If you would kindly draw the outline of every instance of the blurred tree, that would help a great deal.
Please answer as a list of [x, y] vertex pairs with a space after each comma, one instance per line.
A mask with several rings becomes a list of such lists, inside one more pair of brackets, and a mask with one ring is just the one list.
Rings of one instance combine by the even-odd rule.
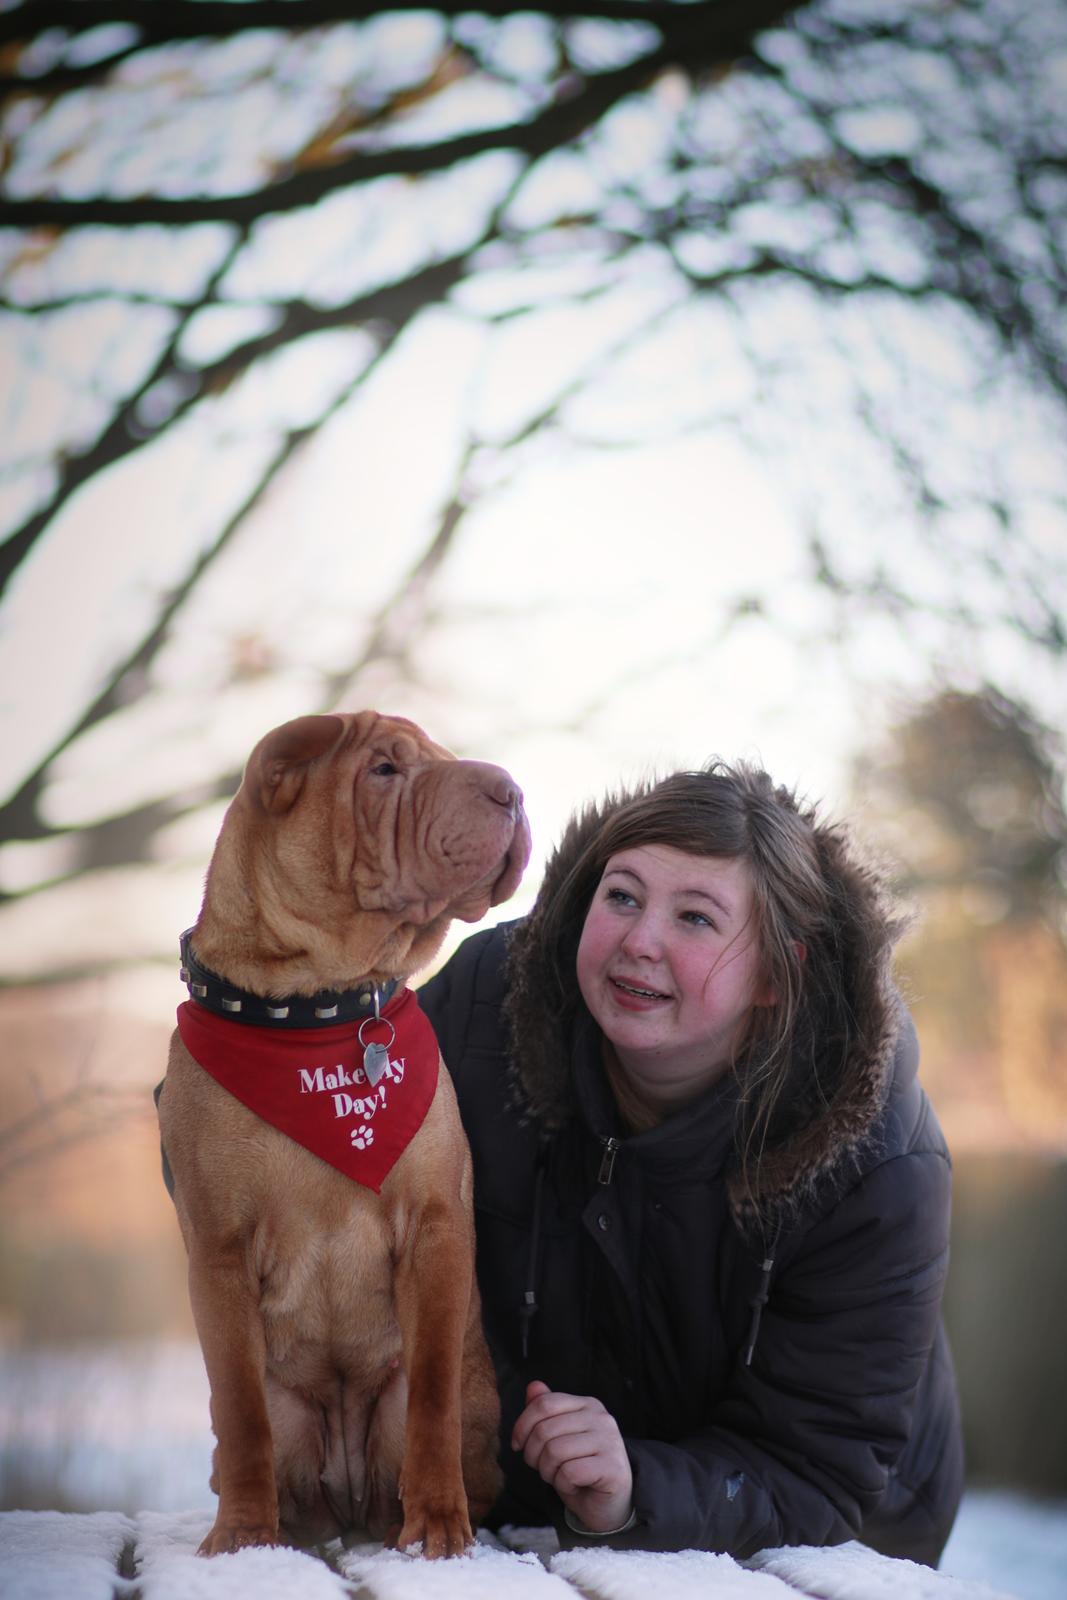
[[[591, 0], [580, 7], [376, 8], [324, 0], [25, 0], [0, 12], [3, 321], [11, 374], [0, 466], [9, 501], [0, 571], [14, 608], [31, 575], [137, 458], [178, 470], [190, 508], [155, 569], [133, 572], [139, 607], [124, 593], [69, 713], [10, 777], [0, 837], [71, 844], [58, 875], [148, 859], [161, 828], [234, 784], [229, 751], [182, 785], [160, 764], [157, 786], [101, 816], [42, 805], [59, 757], [151, 698], [185, 621], [308, 439], [375, 397], [413, 336], [443, 309], [485, 336], [476, 381], [457, 376], [455, 446], [439, 486], [429, 440], [412, 439], [406, 472], [430, 483], [419, 551], [376, 590], [365, 632], [311, 674], [306, 696], [329, 706], [376, 661], [412, 667], [411, 644], [439, 618], [438, 581], [474, 508], [502, 491], [538, 452], [618, 448], [647, 435], [736, 429], [781, 478], [803, 529], [800, 579], [820, 603], [811, 629], [839, 642], [936, 625], [974, 637], [996, 622], [1033, 653], [1062, 661], [1067, 633], [1050, 551], [1063, 513], [1063, 482], [1028, 424], [1062, 416], [1067, 401], [1065, 15], [1056, 1], [942, 0]], [[204, 704], [298, 656], [301, 646], [239, 625], [198, 681]], [[768, 580], [709, 602], [708, 638], [748, 618], [796, 634], [802, 606]], [[225, 457], [231, 479], [210, 503], [195, 500], [211, 458]], [[522, 395], [505, 406], [490, 379], [499, 368], [524, 372]], [[139, 559], [152, 547], [159, 507], [146, 495]], [[354, 529], [375, 565], [373, 536], [353, 506]], [[828, 467], [812, 440], [837, 442]]]
[[1067, 781], [1062, 742], [1024, 707], [988, 686], [973, 694], [947, 688], [903, 717], [878, 751], [868, 753], [857, 767], [857, 791], [869, 822], [902, 866], [901, 886], [922, 907], [921, 921], [902, 951], [902, 967], [923, 1037], [925, 1069], [953, 1133], [993, 1144], [1010, 1135], [1061, 1150], [1067, 1147]]
[[978, 925], [988, 926], [1004, 921], [1031, 922], [1044, 915], [1056, 927], [1063, 926], [1067, 901], [1067, 822], [1064, 756], [1059, 739], [1026, 708], [989, 685], [976, 693], [947, 688], [918, 707], [894, 727], [888, 748], [877, 758], [867, 755], [857, 764], [861, 785], [903, 863], [907, 889], [956, 891]]

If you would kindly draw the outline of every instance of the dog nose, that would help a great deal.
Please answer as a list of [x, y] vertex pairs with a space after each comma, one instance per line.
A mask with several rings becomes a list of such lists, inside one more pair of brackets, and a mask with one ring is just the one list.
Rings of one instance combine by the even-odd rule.
[[513, 819], [517, 818], [523, 807], [523, 793], [516, 783], [504, 769], [487, 763], [474, 762], [470, 764], [476, 773], [481, 790], [487, 797], [506, 810]]
[[506, 773], [501, 772], [499, 776], [486, 790], [489, 798], [506, 809], [513, 819], [517, 816], [522, 807], [523, 801], [522, 792]]

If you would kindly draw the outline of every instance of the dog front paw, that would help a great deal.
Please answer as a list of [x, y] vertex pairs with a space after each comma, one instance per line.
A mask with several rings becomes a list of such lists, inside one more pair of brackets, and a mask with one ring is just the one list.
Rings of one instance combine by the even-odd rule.
[[427, 1559], [437, 1559], [463, 1555], [473, 1542], [473, 1534], [465, 1502], [459, 1506], [436, 1509], [414, 1505], [405, 1505], [405, 1520], [396, 1543], [401, 1551], [420, 1543], [422, 1556]]
[[220, 1554], [233, 1553], [245, 1547], [274, 1546], [279, 1544], [277, 1522], [273, 1526], [265, 1522], [224, 1521], [218, 1520], [198, 1548], [198, 1555], [208, 1557]]

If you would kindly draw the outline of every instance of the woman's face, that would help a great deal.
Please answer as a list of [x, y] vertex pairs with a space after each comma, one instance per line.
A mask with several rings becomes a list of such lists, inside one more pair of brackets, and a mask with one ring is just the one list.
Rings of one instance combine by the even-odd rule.
[[725, 857], [695, 856], [661, 844], [626, 849], [609, 858], [586, 917], [577, 957], [577, 980], [587, 1007], [616, 1052], [620, 1065], [650, 1101], [668, 1107], [696, 1096], [725, 1071], [753, 1004], [770, 1004], [772, 997], [761, 990], [750, 871], [743, 861]]

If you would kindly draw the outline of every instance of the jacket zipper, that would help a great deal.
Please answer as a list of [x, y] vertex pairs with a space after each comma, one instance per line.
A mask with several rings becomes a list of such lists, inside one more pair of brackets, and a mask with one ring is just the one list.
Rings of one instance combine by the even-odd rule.
[[614, 1137], [601, 1136], [600, 1142], [604, 1147], [597, 1178], [597, 1182], [602, 1185], [611, 1184], [616, 1156], [622, 1142]]

